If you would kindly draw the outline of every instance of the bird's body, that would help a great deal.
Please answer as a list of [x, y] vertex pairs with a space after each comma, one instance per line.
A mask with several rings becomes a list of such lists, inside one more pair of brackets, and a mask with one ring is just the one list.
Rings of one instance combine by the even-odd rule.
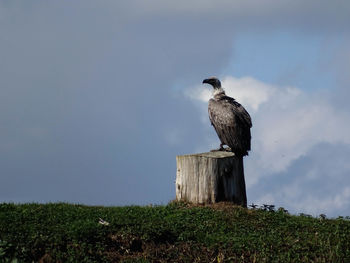
[[203, 83], [207, 83], [213, 85], [214, 89], [214, 94], [213, 98], [209, 100], [208, 111], [210, 120], [221, 142], [220, 146], [220, 150], [224, 150], [223, 145], [229, 146], [232, 152], [233, 152], [238, 156], [243, 156], [248, 155], [248, 152], [251, 148], [251, 134], [250, 129], [252, 126], [251, 117], [241, 104], [240, 104], [234, 99], [226, 95], [224, 91], [221, 87], [221, 84], [219, 80], [215, 78], [211, 78], [203, 81]]

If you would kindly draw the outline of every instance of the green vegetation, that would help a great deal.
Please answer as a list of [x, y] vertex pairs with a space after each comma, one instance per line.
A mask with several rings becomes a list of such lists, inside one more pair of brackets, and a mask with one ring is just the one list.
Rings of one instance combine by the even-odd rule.
[[219, 204], [207, 207], [191, 206], [181, 203], [172, 203], [166, 206], [92, 207], [87, 206], [59, 203], [55, 204], [0, 204], [0, 262], [198, 262], [350, 262], [350, 220], [343, 219], [314, 218], [306, 215], [298, 216], [289, 215], [284, 209], [246, 209], [227, 204]]

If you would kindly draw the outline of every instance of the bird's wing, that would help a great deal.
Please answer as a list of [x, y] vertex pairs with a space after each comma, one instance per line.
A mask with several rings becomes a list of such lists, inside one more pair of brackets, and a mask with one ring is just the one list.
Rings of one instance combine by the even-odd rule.
[[239, 149], [240, 151], [245, 153], [247, 151], [251, 149], [250, 144], [251, 136], [250, 129], [252, 125], [251, 119], [249, 113], [240, 104], [230, 97], [227, 97], [219, 101], [216, 101], [212, 99], [209, 102], [208, 111], [210, 120], [216, 131], [222, 143], [226, 144], [232, 148]]
[[236, 136], [236, 120], [235, 115], [231, 108], [231, 105], [224, 103], [219, 102], [212, 99], [210, 99], [208, 108], [209, 118], [217, 133], [219, 138], [224, 145], [232, 146], [236, 144], [235, 140]]
[[237, 102], [232, 98], [226, 96], [218, 102], [213, 99], [209, 100], [208, 112], [209, 110], [209, 117], [212, 123], [214, 122], [218, 122], [222, 124], [231, 126], [237, 124], [234, 122], [239, 121], [241, 125], [250, 128], [252, 127], [252, 123], [251, 118], [249, 114], [241, 104]]
[[236, 101], [233, 98], [227, 97], [224, 98], [228, 104], [232, 105], [232, 107], [231, 108], [235, 115], [240, 121], [243, 125], [247, 126], [250, 128], [252, 127], [252, 123], [251, 118], [249, 114], [241, 104]]
[[251, 148], [251, 133], [250, 128], [252, 127], [252, 123], [251, 118], [249, 114], [242, 105], [237, 102], [234, 99], [230, 98], [229, 104], [232, 105], [231, 109], [235, 116], [236, 124], [235, 122], [236, 138], [237, 142], [240, 148], [244, 151], [249, 151]]

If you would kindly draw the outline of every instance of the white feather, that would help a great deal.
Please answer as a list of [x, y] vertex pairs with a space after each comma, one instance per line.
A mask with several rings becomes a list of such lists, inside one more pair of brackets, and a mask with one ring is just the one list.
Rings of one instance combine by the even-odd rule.
[[213, 97], [217, 96], [218, 95], [225, 94], [225, 92], [221, 87], [219, 88], [214, 88]]

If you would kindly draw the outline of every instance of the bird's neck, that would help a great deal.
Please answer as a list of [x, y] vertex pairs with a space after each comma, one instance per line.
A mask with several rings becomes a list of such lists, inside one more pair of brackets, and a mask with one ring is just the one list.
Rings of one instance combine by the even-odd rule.
[[225, 96], [225, 92], [221, 87], [219, 88], [215, 88], [213, 93], [213, 97], [216, 99], [218, 99], [222, 97], [223, 96]]

